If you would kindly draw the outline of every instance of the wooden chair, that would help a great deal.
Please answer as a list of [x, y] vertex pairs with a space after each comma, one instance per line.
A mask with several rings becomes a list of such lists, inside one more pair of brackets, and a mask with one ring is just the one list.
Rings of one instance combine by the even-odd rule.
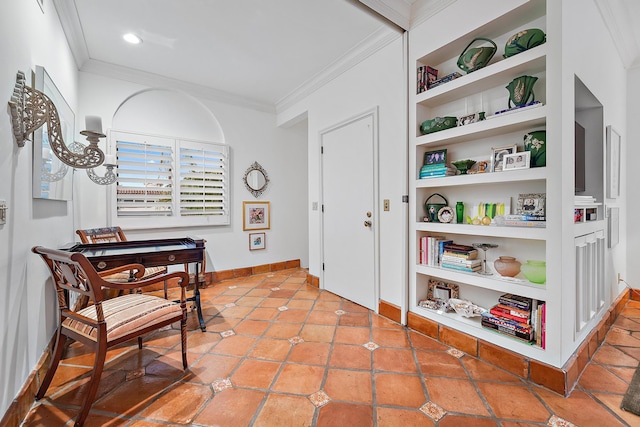
[[[117, 242], [128, 241], [122, 229], [118, 226], [113, 227], [108, 227], [80, 230], [76, 230], [76, 234], [78, 234], [82, 243], [86, 243], [90, 244], [99, 243]], [[145, 274], [142, 279], [147, 279], [158, 275], [167, 273], [167, 266], [158, 266], [156, 267], [145, 267]], [[132, 280], [132, 276], [125, 271], [108, 275], [108, 280], [114, 282], [128, 282]], [[105, 276], [101, 271], [101, 275]], [[166, 285], [165, 287], [165, 294], [166, 292]]]
[[[179, 271], [144, 280], [139, 279], [144, 275], [144, 267], [139, 264], [132, 264], [125, 267], [135, 271], [136, 281], [129, 283], [113, 283], [102, 278], [84, 255], [36, 246], [31, 251], [40, 255], [49, 268], [56, 291], [59, 320], [51, 364], [36, 395], [36, 401], [44, 397], [61, 359], [67, 338], [71, 338], [91, 347], [95, 353], [95, 360], [88, 391], [85, 395], [74, 426], [82, 426], [88, 414], [97, 392], [108, 349], [114, 346], [134, 338], [138, 338], [138, 347], [142, 349], [142, 335], [179, 321], [181, 338], [183, 369], [187, 368], [186, 345], [186, 321], [187, 317], [186, 300], [186, 289], [189, 280], [187, 272]], [[123, 290], [143, 287], [174, 278], [179, 279], [181, 294], [179, 302], [169, 301], [160, 297], [144, 294], [128, 293], [109, 299], [105, 298], [103, 289], [108, 288]], [[68, 307], [65, 292], [75, 293], [88, 297], [94, 304], [75, 312]]]

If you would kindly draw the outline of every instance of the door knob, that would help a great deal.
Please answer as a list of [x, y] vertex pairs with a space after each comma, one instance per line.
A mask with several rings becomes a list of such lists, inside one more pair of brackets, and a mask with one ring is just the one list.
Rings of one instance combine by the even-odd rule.
[[364, 221], [364, 226], [366, 227], [370, 227], [372, 226], [372, 222], [367, 220]]

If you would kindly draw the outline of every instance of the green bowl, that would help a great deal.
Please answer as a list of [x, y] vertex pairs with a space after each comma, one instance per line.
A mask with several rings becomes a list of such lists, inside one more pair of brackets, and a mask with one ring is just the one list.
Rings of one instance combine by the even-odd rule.
[[476, 160], [465, 159], [467, 160], [460, 160], [452, 162], [452, 163], [461, 173], [462, 174], [467, 174], [468, 170], [476, 164]]

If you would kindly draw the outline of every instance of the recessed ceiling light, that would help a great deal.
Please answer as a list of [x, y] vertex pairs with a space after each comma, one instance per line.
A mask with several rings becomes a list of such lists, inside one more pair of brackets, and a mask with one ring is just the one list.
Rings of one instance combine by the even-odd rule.
[[128, 42], [132, 44], [138, 44], [142, 43], [142, 39], [138, 36], [132, 33], [128, 33], [123, 35], [123, 39]]

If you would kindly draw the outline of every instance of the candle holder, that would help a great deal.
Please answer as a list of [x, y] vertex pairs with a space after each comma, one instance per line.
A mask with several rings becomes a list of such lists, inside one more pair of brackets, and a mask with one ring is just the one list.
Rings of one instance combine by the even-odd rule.
[[492, 275], [494, 274], [488, 271], [487, 272], [486, 263], [486, 251], [491, 248], [496, 248], [500, 245], [497, 244], [489, 243], [473, 243], [472, 245], [473, 247], [478, 249], [482, 249], [484, 253], [483, 255], [482, 270], [477, 274], [486, 275]]

